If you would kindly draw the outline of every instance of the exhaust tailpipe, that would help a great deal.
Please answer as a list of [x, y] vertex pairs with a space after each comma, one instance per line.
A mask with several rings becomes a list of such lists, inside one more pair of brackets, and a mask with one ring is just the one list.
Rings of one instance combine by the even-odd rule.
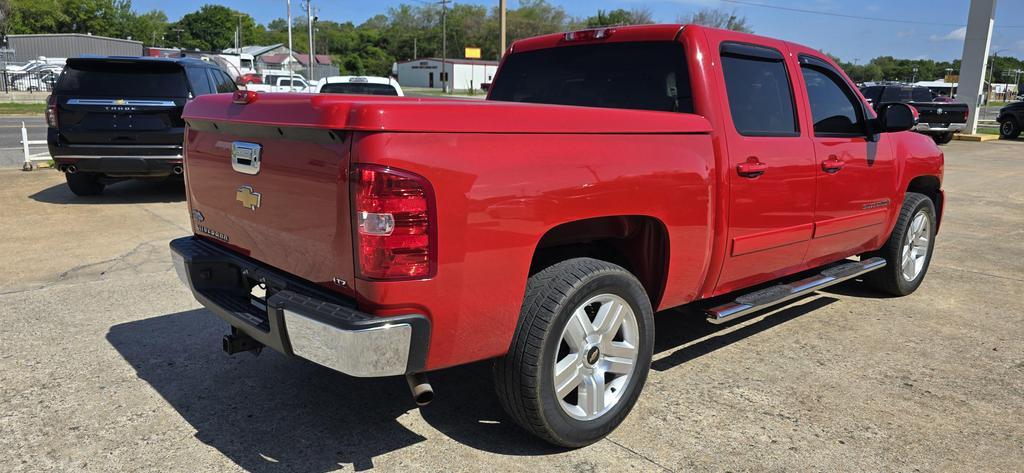
[[183, 172], [183, 167], [180, 165], [175, 165], [172, 169], [173, 174], [176, 175], [181, 175]]
[[69, 174], [73, 174], [77, 172], [77, 166], [73, 164], [66, 166], [65, 172]]
[[411, 391], [415, 403], [420, 407], [428, 405], [433, 400], [433, 389], [424, 373], [415, 373], [411, 374], [407, 374], [406, 379]]

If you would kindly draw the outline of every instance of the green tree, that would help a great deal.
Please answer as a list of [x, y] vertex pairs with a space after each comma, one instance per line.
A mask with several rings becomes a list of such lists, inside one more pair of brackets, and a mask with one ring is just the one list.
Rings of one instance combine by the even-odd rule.
[[220, 5], [208, 5], [202, 6], [199, 10], [186, 14], [176, 23], [171, 28], [181, 28], [181, 40], [178, 44], [177, 34], [171, 36], [168, 42], [187, 49], [197, 49], [207, 51], [220, 50], [234, 46], [236, 28], [241, 20], [242, 44], [253, 44], [263, 31], [255, 22], [251, 16]]
[[719, 9], [707, 8], [702, 8], [688, 15], [682, 15], [676, 19], [679, 23], [688, 24], [694, 24], [730, 30], [747, 33], [753, 33], [753, 29], [748, 23], [746, 18], [738, 15], [736, 11], [727, 11]]
[[604, 26], [647, 24], [653, 23], [652, 16], [650, 10], [642, 8], [636, 8], [631, 10], [619, 9], [608, 11], [602, 10], [598, 10], [596, 15], [587, 18], [573, 25], [573, 29], [580, 27], [588, 27], [588, 28]]
[[133, 14], [128, 18], [125, 30], [126, 36], [140, 41], [149, 46], [159, 46], [165, 44], [165, 37], [168, 26], [168, 19], [164, 11], [154, 10], [140, 15]]

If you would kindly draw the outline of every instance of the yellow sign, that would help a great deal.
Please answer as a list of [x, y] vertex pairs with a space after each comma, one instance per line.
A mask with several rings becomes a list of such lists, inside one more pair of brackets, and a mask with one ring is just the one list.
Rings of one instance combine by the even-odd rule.
[[955, 83], [959, 82], [959, 75], [957, 75], [947, 74], [944, 79], [944, 82], [949, 83]]
[[471, 47], [465, 47], [465, 58], [470, 59], [481, 59], [481, 48]]

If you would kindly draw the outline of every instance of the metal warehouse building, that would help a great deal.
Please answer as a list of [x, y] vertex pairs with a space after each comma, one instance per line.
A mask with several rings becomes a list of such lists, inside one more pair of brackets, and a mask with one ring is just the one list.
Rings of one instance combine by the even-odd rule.
[[37, 59], [41, 56], [56, 58], [67, 58], [91, 55], [141, 56], [143, 52], [143, 43], [139, 41], [113, 38], [83, 34], [25, 34], [21, 35], [8, 35], [8, 48], [13, 50], [13, 62], [25, 62]]
[[[445, 68], [452, 80], [451, 87], [456, 90], [481, 89], [481, 83], [490, 83], [495, 75], [498, 65], [497, 61], [450, 59], [445, 62]], [[441, 73], [442, 61], [438, 58], [426, 58], [397, 63], [397, 79], [402, 87], [442, 88]]]

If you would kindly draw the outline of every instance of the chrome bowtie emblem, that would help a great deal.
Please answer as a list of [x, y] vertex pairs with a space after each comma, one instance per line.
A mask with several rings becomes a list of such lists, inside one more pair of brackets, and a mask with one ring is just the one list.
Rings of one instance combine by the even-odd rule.
[[241, 202], [242, 206], [254, 211], [261, 206], [261, 194], [254, 191], [254, 189], [250, 186], [242, 186], [237, 189], [236, 196], [237, 201]]

